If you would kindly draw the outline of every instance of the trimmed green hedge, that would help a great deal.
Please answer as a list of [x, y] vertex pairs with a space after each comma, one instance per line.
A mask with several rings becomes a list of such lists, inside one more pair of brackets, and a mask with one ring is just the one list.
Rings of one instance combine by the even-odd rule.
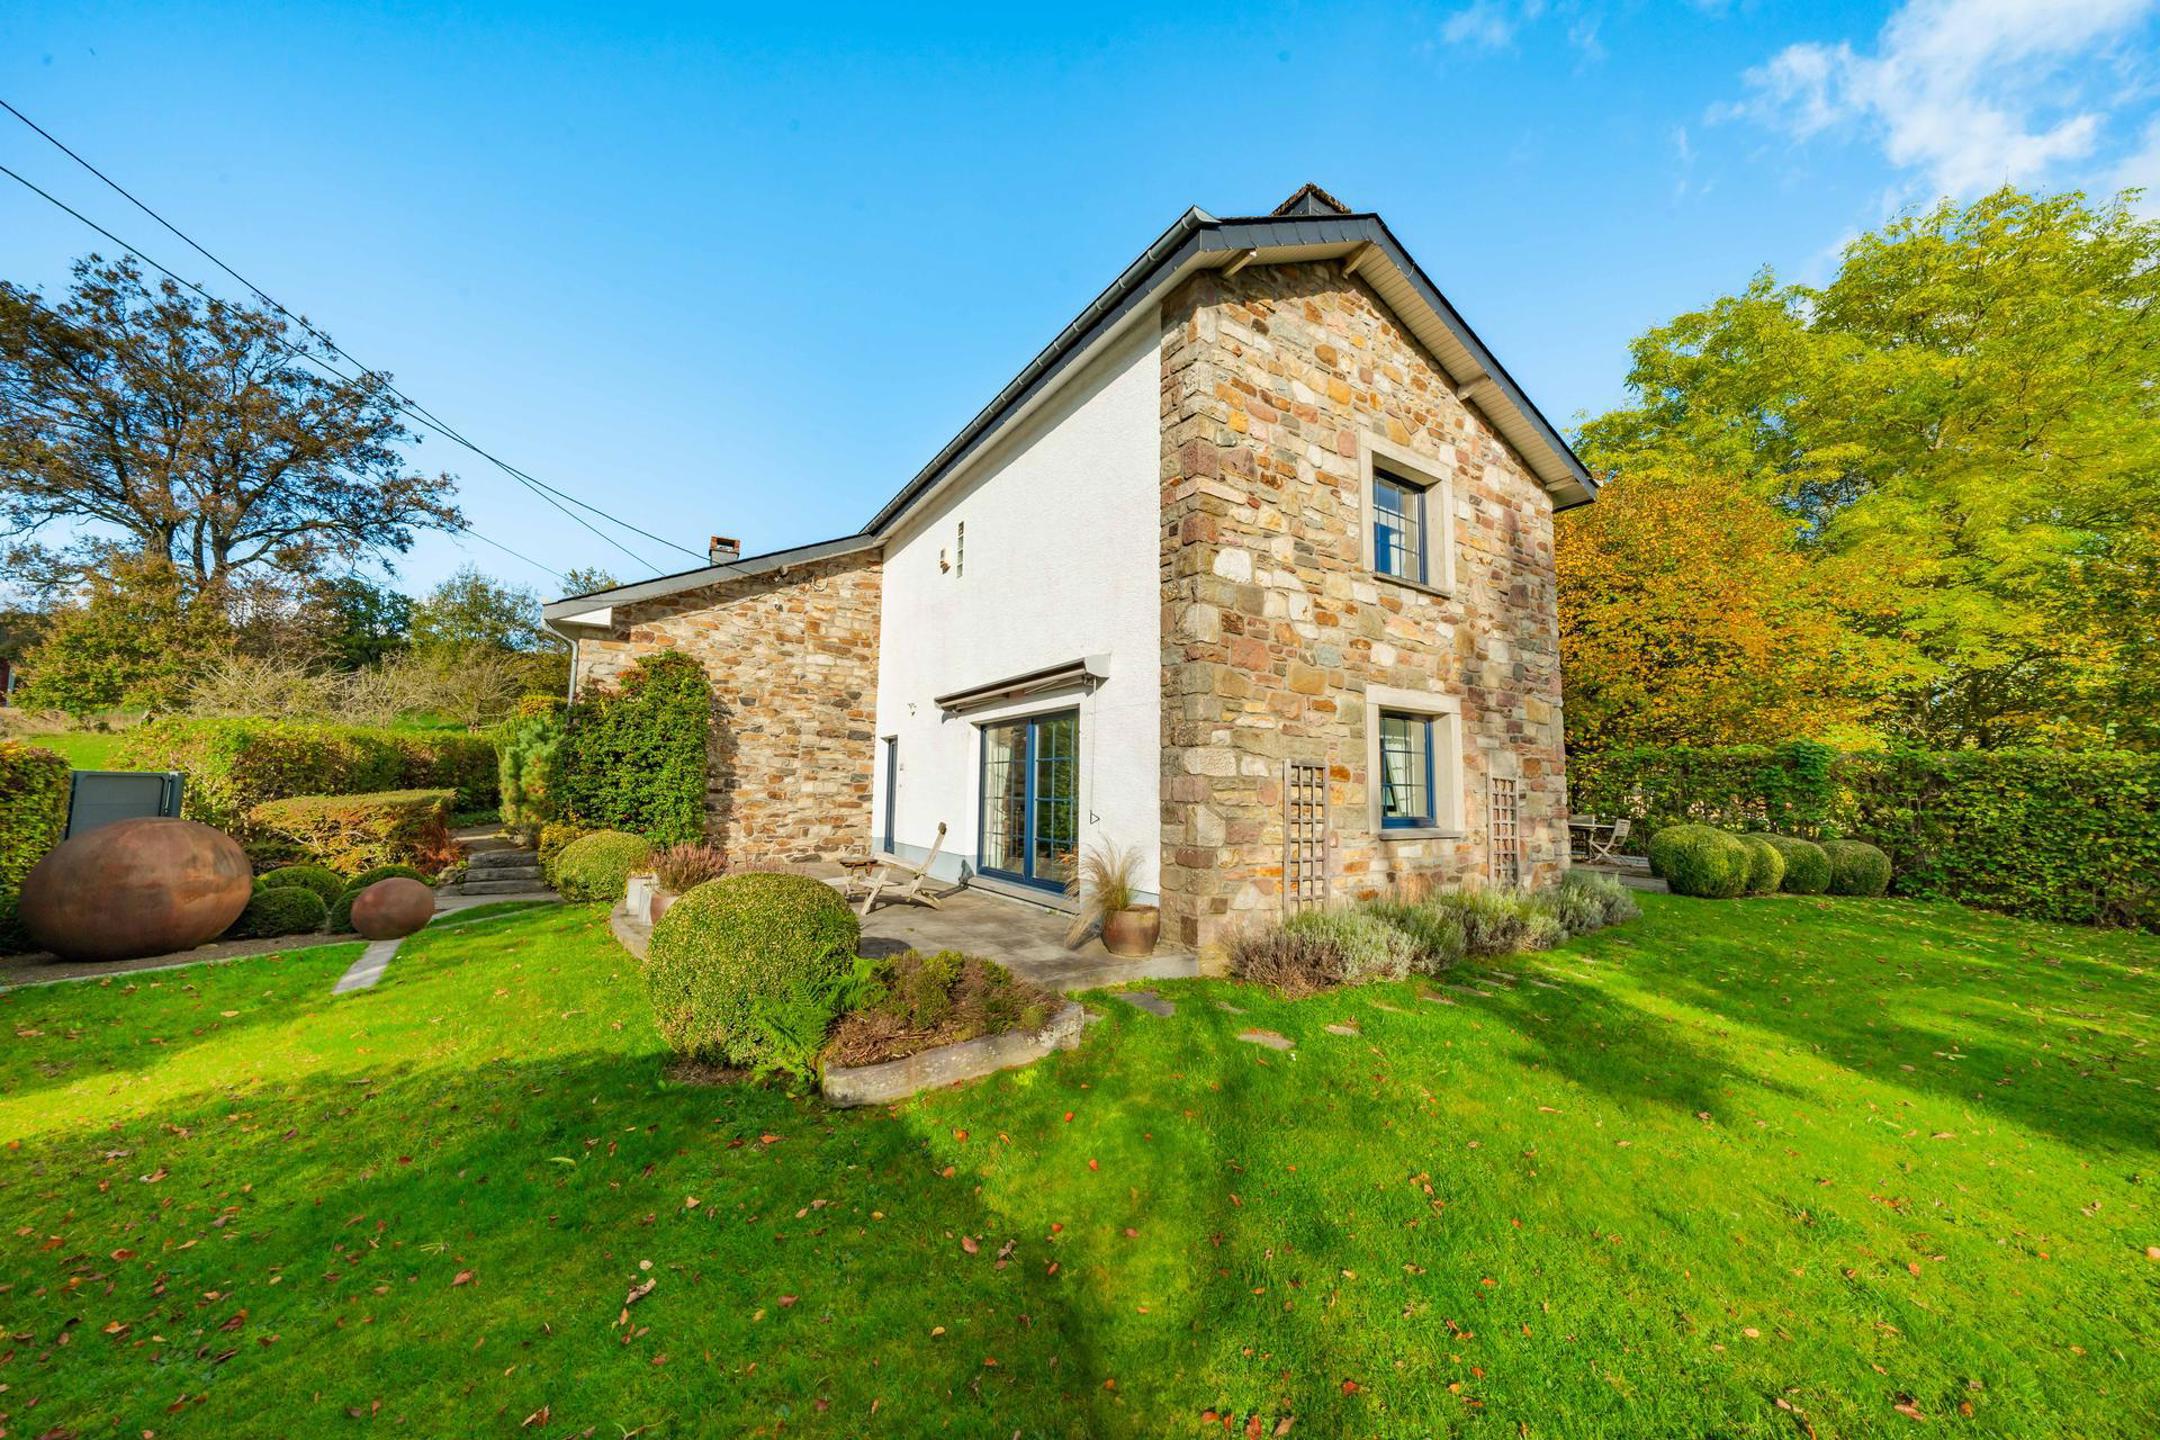
[[1780, 889], [1785, 871], [1785, 863], [1782, 850], [1768, 842], [1766, 836], [1747, 834], [1739, 837], [1749, 850], [1749, 867], [1745, 885], [1745, 894], [1764, 895], [1777, 893]]
[[593, 686], [569, 712], [566, 730], [555, 756], [558, 814], [588, 827], [637, 833], [660, 845], [703, 840], [706, 826], [707, 750], [713, 700], [707, 675], [697, 661], [676, 652], [646, 656], [623, 674], [617, 687]]
[[837, 892], [812, 876], [754, 872], [706, 882], [675, 901], [654, 929], [645, 973], [657, 1025], [672, 1050], [695, 1059], [734, 1065], [788, 1069], [792, 1058], [815, 1054], [838, 1007], [840, 988], [852, 972], [860, 933], [856, 915]]
[[257, 889], [300, 887], [312, 891], [327, 904], [335, 900], [346, 886], [346, 880], [336, 872], [325, 866], [313, 864], [295, 864], [276, 868], [258, 877], [255, 883]]
[[457, 732], [408, 731], [273, 720], [171, 718], [131, 731], [119, 748], [117, 764], [128, 769], [179, 770], [186, 775], [184, 815], [222, 829], [243, 832], [249, 812], [263, 803], [298, 796], [347, 795], [413, 789], [446, 789], [455, 792], [454, 810], [491, 808], [499, 799], [495, 742], [491, 737]]
[[1783, 858], [1785, 866], [1779, 888], [1785, 894], [1821, 894], [1828, 890], [1832, 874], [1832, 867], [1828, 856], [1820, 844], [1801, 838], [1763, 834], [1760, 839], [1777, 850]]
[[440, 789], [392, 791], [371, 794], [292, 797], [255, 806], [248, 814], [248, 824], [257, 833], [278, 836], [296, 846], [307, 859], [343, 875], [357, 875], [377, 866], [406, 865], [439, 870], [456, 858], [446, 823], [454, 791]]
[[1821, 845], [1832, 867], [1827, 893], [1844, 896], [1876, 897], [1886, 893], [1892, 880], [1892, 865], [1888, 856], [1878, 847], [1854, 840], [1826, 840]]
[[240, 917], [226, 933], [228, 938], [265, 938], [317, 932], [324, 928], [328, 909], [323, 899], [312, 889], [297, 885], [264, 887], [254, 893]]
[[1916, 898], [1943, 899], [2049, 920], [2160, 928], [2160, 755], [2102, 751], [1838, 752], [1801, 742], [1772, 748], [1631, 748], [1569, 756], [1570, 808], [1604, 817], [1630, 816], [1648, 834], [1675, 823], [1694, 822], [1823, 838], [1861, 838], [1883, 848], [1894, 867], [1893, 893]]
[[1752, 850], [1737, 836], [1703, 824], [1680, 824], [1661, 829], [1650, 841], [1649, 856], [1653, 873], [1664, 879], [1674, 893], [1702, 898], [1733, 898], [1746, 890], [1752, 866]]
[[70, 797], [71, 765], [58, 753], [15, 740], [0, 741], [0, 951], [18, 951], [27, 943], [17, 920], [19, 890], [30, 869], [64, 838]]
[[600, 830], [578, 837], [561, 850], [546, 873], [565, 900], [620, 902], [625, 896], [628, 877], [649, 866], [653, 849], [642, 837], [618, 831]]

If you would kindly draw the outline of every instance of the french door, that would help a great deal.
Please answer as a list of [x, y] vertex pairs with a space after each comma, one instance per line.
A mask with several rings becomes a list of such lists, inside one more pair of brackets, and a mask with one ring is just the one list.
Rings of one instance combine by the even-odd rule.
[[982, 801], [978, 867], [995, 877], [1062, 891], [1074, 876], [1078, 846], [1078, 711], [1071, 710], [983, 726]]

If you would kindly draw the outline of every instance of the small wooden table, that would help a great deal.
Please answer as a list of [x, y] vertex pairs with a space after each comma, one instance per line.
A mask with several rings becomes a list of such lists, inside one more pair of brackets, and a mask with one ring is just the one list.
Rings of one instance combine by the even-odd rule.
[[851, 900], [858, 898], [868, 891], [871, 873], [879, 862], [873, 856], [843, 856], [837, 862], [845, 872], [844, 897]]

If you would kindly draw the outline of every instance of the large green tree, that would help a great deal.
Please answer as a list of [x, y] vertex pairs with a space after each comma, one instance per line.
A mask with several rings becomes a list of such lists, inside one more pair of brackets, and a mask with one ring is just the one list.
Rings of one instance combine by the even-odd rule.
[[[421, 529], [458, 527], [451, 476], [415, 473], [402, 453], [411, 441], [385, 377], [370, 373], [342, 380], [311, 360], [340, 364], [314, 336], [264, 308], [201, 298], [169, 280], [150, 286], [132, 260], [107, 263], [93, 256], [76, 264], [72, 289], [57, 301], [0, 280], [0, 524], [19, 541], [13, 560], [20, 575], [58, 581], [97, 570], [113, 552], [182, 570], [195, 590], [211, 592], [260, 572], [303, 577], [368, 556], [405, 551]], [[72, 541], [56, 548], [41, 537], [64, 530]]]
[[1795, 546], [1827, 583], [1844, 623], [1896, 655], [1881, 671], [1881, 717], [1892, 731], [1929, 744], [1990, 746], [2046, 740], [2139, 742], [2115, 708], [2127, 697], [2153, 694], [2155, 559], [2149, 528], [2160, 493], [2160, 222], [2140, 220], [2123, 199], [2096, 206], [2077, 193], [2037, 198], [2007, 188], [1965, 207], [1945, 203], [1852, 241], [1827, 286], [1783, 285], [1764, 272], [1742, 292], [1652, 330], [1633, 345], [1632, 404], [1591, 421], [1581, 439], [1587, 459], [1622, 478], [1680, 464], [1727, 476], [1795, 517]]

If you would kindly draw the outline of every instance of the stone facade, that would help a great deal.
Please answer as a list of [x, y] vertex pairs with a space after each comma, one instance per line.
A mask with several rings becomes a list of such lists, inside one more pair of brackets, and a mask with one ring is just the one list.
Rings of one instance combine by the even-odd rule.
[[[1367, 285], [1331, 262], [1200, 274], [1165, 301], [1161, 318], [1164, 938], [1209, 953], [1238, 925], [1282, 908], [1284, 859], [1283, 766], [1292, 758], [1326, 765], [1331, 813], [1329, 863], [1334, 896], [1372, 894], [1404, 881], [1466, 886], [1492, 879], [1487, 805], [1495, 776], [1517, 782], [1523, 882], [1552, 881], [1566, 864], [1565, 807], [1551, 500], [1521, 462]], [[1367, 686], [1452, 695], [1461, 704], [1463, 834], [1443, 838], [1385, 839], [1368, 818]], [[1450, 597], [1373, 575], [1365, 559], [1361, 451], [1370, 435], [1412, 453], [1452, 482], [1456, 580]]]
[[639, 655], [673, 649], [695, 656], [712, 679], [715, 707], [709, 732], [708, 835], [737, 865], [798, 862], [866, 852], [871, 835], [874, 708], [878, 674], [881, 562], [876, 550], [820, 561], [618, 609], [614, 637], [578, 641], [577, 688], [615, 677]]

